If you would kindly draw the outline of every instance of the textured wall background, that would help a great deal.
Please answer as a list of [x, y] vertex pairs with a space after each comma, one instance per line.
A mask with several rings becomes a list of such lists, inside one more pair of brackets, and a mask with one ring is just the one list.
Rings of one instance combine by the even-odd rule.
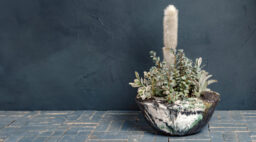
[[175, 4], [179, 10], [179, 43], [178, 48], [183, 48], [188, 56], [194, 59], [198, 56], [202, 56], [206, 65], [205, 69], [209, 71], [220, 82], [211, 86], [212, 89], [218, 91], [223, 97], [217, 109], [256, 109], [256, 0], [250, 0], [158, 0], [37, 0], [0, 0], [0, 110], [43, 109], [96, 109], [100, 110], [117, 109], [137, 109], [134, 100], [137, 91], [128, 86], [128, 82], [134, 79], [134, 70], [141, 72], [153, 65], [147, 53], [151, 50], [156, 50], [161, 56], [162, 38], [162, 25], [163, 9], [170, 3]]

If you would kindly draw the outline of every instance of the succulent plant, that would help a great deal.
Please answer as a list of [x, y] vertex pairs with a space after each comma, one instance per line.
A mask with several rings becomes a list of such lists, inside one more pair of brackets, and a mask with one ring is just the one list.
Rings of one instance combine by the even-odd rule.
[[138, 72], [135, 72], [136, 79], [132, 83], [128, 83], [133, 87], [138, 88], [138, 93], [137, 97], [143, 100], [148, 99], [155, 97], [161, 97], [165, 99], [171, 103], [177, 100], [181, 100], [189, 98], [198, 98], [203, 91], [207, 91], [211, 90], [207, 86], [218, 81], [214, 80], [208, 80], [213, 76], [208, 74], [205, 70], [203, 70], [201, 65], [202, 61], [201, 57], [196, 59], [195, 62], [185, 56], [184, 50], [176, 50], [177, 45], [178, 21], [178, 10], [173, 5], [169, 5], [164, 12], [163, 26], [164, 32], [164, 41], [163, 54], [164, 58], [162, 62], [154, 51], [150, 51], [150, 55], [155, 65], [151, 67], [147, 73], [145, 70], [143, 78], [139, 76]]
[[164, 61], [161, 61], [159, 57], [156, 56], [156, 52], [150, 50], [150, 55], [155, 65], [151, 67], [149, 71], [145, 71], [143, 77], [140, 77], [138, 72], [135, 72], [136, 80], [135, 78], [134, 82], [128, 83], [133, 87], [138, 88], [138, 92], [137, 97], [143, 100], [148, 99], [155, 97], [161, 97], [171, 103], [177, 100], [181, 100], [196, 97], [200, 97], [201, 92], [205, 91], [209, 91], [208, 85], [218, 81], [214, 80], [208, 80], [213, 76], [208, 74], [205, 70], [203, 70], [201, 65], [202, 61], [201, 57], [196, 59], [194, 63], [191, 59], [187, 58], [183, 50], [179, 50], [177, 51], [170, 49], [173, 54], [176, 58], [174, 64], [168, 64]]

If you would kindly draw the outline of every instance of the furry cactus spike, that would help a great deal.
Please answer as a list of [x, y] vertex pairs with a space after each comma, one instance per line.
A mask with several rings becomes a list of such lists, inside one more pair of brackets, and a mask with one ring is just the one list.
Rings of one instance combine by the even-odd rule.
[[172, 49], [175, 50], [177, 46], [177, 42], [178, 26], [178, 11], [175, 7], [174, 5], [169, 5], [164, 11], [163, 27], [164, 39], [164, 46], [163, 50], [164, 60], [170, 65], [175, 63], [175, 57], [172, 51]]

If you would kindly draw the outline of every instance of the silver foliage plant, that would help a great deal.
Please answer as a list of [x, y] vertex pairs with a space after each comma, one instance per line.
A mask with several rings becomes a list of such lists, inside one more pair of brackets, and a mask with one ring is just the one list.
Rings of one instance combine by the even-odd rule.
[[145, 71], [143, 77], [140, 77], [138, 72], [135, 72], [136, 80], [135, 78], [134, 82], [128, 83], [133, 87], [138, 88], [138, 93], [136, 97], [143, 100], [148, 99], [155, 97], [161, 97], [165, 99], [170, 103], [172, 103], [177, 100], [182, 100], [187, 98], [196, 97], [200, 97], [200, 94], [204, 91], [211, 91], [207, 86], [218, 81], [214, 80], [209, 80], [212, 76], [202, 69], [201, 62], [202, 64], [202, 58], [197, 58], [194, 62], [185, 56], [183, 50], [176, 51], [172, 49], [169, 50], [176, 56], [174, 64], [168, 64], [164, 61], [161, 61], [160, 58], [156, 56], [156, 52], [150, 50], [150, 55], [155, 65], [151, 67], [149, 71]]

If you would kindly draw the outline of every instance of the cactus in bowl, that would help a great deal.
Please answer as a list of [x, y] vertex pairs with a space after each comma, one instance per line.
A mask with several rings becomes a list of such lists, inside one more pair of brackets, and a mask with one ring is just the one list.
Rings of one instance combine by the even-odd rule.
[[194, 61], [185, 56], [184, 50], [176, 50], [177, 44], [178, 14], [178, 10], [173, 5], [169, 5], [165, 10], [164, 15], [164, 41], [163, 54], [164, 58], [163, 61], [158, 57], [154, 51], [150, 51], [150, 56], [155, 64], [148, 71], [144, 71], [143, 75], [140, 76], [138, 72], [134, 72], [136, 77], [133, 82], [129, 83], [133, 88], [138, 88], [136, 99], [137, 104], [150, 124], [159, 131], [171, 135], [187, 135], [199, 132], [208, 122], [220, 98], [218, 93], [210, 90], [207, 86], [218, 81], [210, 79], [212, 76], [203, 69], [201, 56]]

